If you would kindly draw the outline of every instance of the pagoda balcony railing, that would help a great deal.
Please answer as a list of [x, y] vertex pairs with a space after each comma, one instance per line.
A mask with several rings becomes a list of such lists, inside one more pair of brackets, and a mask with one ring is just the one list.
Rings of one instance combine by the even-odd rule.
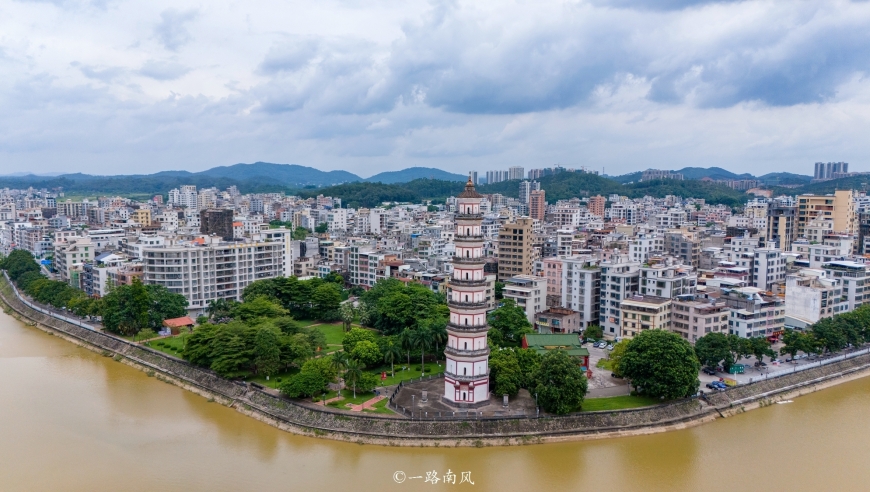
[[456, 332], [471, 333], [481, 333], [489, 331], [489, 326], [485, 324], [483, 325], [464, 325], [451, 323], [447, 323], [446, 330], [451, 330]]
[[486, 280], [473, 280], [459, 279], [449, 278], [449, 284], [458, 286], [477, 287], [484, 287], [488, 284]]
[[448, 378], [461, 382], [471, 382], [483, 379], [488, 378], [488, 374], [470, 375], [463, 375], [453, 374], [445, 371], [444, 376]]
[[480, 264], [485, 263], [485, 258], [483, 257], [472, 258], [468, 257], [454, 256], [451, 261], [452, 263], [457, 264], [469, 264], [467, 265], [476, 264]]
[[456, 220], [481, 220], [482, 218], [482, 214], [475, 214], [459, 213], [455, 213], [454, 218]]
[[466, 350], [448, 346], [445, 349], [445, 354], [451, 355], [459, 357], [473, 357], [489, 355], [490, 351], [488, 347], [482, 349], [470, 350]]
[[454, 237], [454, 241], [470, 241], [479, 242], [485, 239], [483, 235], [468, 235], [456, 233]]
[[488, 307], [488, 303], [484, 301], [480, 302], [464, 302], [448, 301], [448, 307], [453, 307], [461, 309], [484, 309]]

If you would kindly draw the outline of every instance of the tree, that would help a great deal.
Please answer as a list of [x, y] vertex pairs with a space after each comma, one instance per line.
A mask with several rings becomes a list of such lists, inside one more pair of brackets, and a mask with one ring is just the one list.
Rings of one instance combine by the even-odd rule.
[[319, 234], [327, 233], [328, 229], [328, 223], [324, 222], [319, 224], [315, 227], [315, 232]]
[[776, 353], [770, 348], [770, 342], [764, 337], [754, 337], [749, 339], [749, 349], [758, 362], [762, 362], [763, 356], [775, 357]]
[[278, 372], [281, 364], [281, 354], [277, 329], [262, 328], [256, 331], [253, 354], [254, 358], [254, 364], [258, 373], [262, 373], [268, 377]]
[[391, 367], [391, 376], [395, 378], [394, 364], [395, 360], [400, 358], [402, 354], [402, 348], [400, 342], [394, 337], [388, 337], [386, 343], [382, 346], [383, 360], [385, 362], [389, 362]]
[[[337, 351], [333, 353], [331, 357], [333, 366], [337, 373], [341, 373], [347, 366], [349, 359], [349, 357], [347, 353], [343, 351]], [[338, 395], [341, 396], [341, 390], [339, 386]]]
[[490, 383], [494, 394], [499, 396], [506, 394], [513, 396], [517, 394], [522, 385], [523, 378], [521, 373], [521, 369], [516, 355], [512, 349], [496, 349], [491, 353], [489, 362], [490, 374]]
[[545, 354], [538, 369], [533, 376], [535, 382], [534, 391], [541, 407], [548, 412], [558, 414], [566, 414], [578, 408], [585, 396], [588, 386], [587, 380], [577, 361], [560, 350], [552, 350]]
[[133, 335], [143, 328], [149, 326], [150, 318], [149, 310], [151, 303], [148, 291], [138, 278], [134, 278], [131, 285], [123, 285], [113, 288], [103, 299], [103, 326], [109, 331], [126, 335]]
[[328, 382], [321, 374], [315, 371], [301, 372], [293, 376], [286, 382], [281, 385], [279, 389], [281, 393], [291, 398], [306, 397], [312, 396], [323, 391], [326, 387]]
[[412, 332], [412, 343], [415, 348], [419, 348], [421, 352], [421, 376], [425, 374], [425, 351], [432, 346], [432, 334], [430, 328], [421, 326]]
[[611, 365], [611, 372], [617, 376], [622, 377], [623, 373], [621, 369], [622, 360], [629, 342], [628, 340], [622, 340], [615, 345], [608, 355]]
[[157, 333], [150, 328], [146, 328], [139, 331], [137, 335], [134, 336], [134, 340], [145, 341], [157, 337]]
[[232, 317], [232, 313], [235, 308], [237, 301], [230, 299], [224, 299], [222, 298], [209, 301], [206, 311], [210, 320], [214, 322], [228, 322]]
[[698, 359], [703, 366], [712, 367], [716, 367], [724, 361], [724, 365], [726, 368], [733, 363], [731, 348], [731, 342], [726, 334], [717, 332], [713, 332], [703, 336], [696, 341], [694, 348]]
[[504, 282], [500, 282], [496, 281], [494, 289], [495, 299], [499, 300], [503, 299], [503, 290], [505, 286]]
[[260, 296], [235, 305], [233, 312], [233, 317], [246, 322], [252, 322], [260, 319], [277, 318], [287, 316], [289, 313], [274, 299], [262, 296]]
[[603, 330], [600, 326], [596, 325], [589, 325], [584, 331], [583, 336], [587, 339], [591, 339], [598, 340], [602, 339], [604, 335]]
[[353, 306], [352, 302], [347, 301], [341, 304], [339, 310], [339, 314], [343, 324], [344, 331], [346, 332], [350, 330], [354, 319], [356, 314], [356, 311]]
[[817, 343], [812, 334], [812, 333], [799, 332], [791, 329], [787, 329], [783, 336], [784, 347], [781, 348], [780, 353], [784, 355], [786, 354], [790, 355], [793, 360], [799, 351], [800, 352], [810, 353], [817, 350]]
[[524, 335], [533, 332], [530, 324], [523, 309], [515, 304], [512, 299], [505, 299], [500, 307], [491, 312], [489, 318], [490, 332], [495, 331], [494, 339], [498, 341], [501, 346], [519, 346]]
[[520, 376], [521, 374], [520, 387], [531, 390], [534, 385], [533, 377], [540, 366], [542, 359], [542, 355], [533, 350], [521, 348], [512, 348], [520, 367]]
[[348, 332], [346, 333], [342, 343], [345, 353], [351, 354], [355, 348], [356, 344], [362, 341], [376, 342], [376, 334], [369, 330], [360, 328], [353, 328]]
[[222, 329], [217, 332], [211, 344], [212, 351], [210, 355], [212, 360], [211, 369], [223, 376], [228, 376], [238, 371], [242, 368], [250, 364], [251, 358], [251, 352], [249, 351], [241, 334], [241, 330]]
[[825, 318], [812, 325], [811, 332], [814, 338], [818, 342], [818, 347], [825, 351], [832, 352], [837, 352], [845, 348], [848, 342], [845, 334], [840, 326], [831, 318]]
[[399, 335], [399, 340], [403, 349], [407, 351], [407, 356], [408, 366], [410, 369], [410, 351], [414, 344], [414, 333], [410, 328], [405, 328]]
[[352, 385], [354, 398], [356, 398], [356, 388], [362, 377], [364, 365], [355, 360], [351, 359], [347, 363], [345, 371], [345, 382]]
[[308, 229], [303, 227], [298, 227], [293, 230], [292, 235], [292, 239], [297, 240], [305, 240], [308, 235], [312, 232]]
[[337, 285], [333, 283], [324, 283], [315, 289], [311, 297], [312, 308], [315, 318], [328, 321], [334, 319], [338, 316], [338, 312], [341, 302], [341, 288]]
[[164, 320], [186, 316], [187, 314], [188, 301], [183, 295], [174, 293], [170, 291], [165, 287], [161, 285], [147, 285], [146, 288], [150, 302], [149, 311], [149, 324], [151, 328], [157, 328], [161, 327]]
[[322, 376], [327, 383], [331, 382], [336, 379], [338, 373], [333, 364], [333, 362], [330, 357], [320, 357], [318, 358], [310, 359], [305, 362], [301, 368], [300, 373], [307, 372], [316, 372]]
[[380, 381], [377, 375], [367, 372], [363, 372], [360, 377], [357, 383], [357, 388], [362, 392], [371, 392], [379, 385]]
[[368, 340], [363, 340], [357, 343], [356, 343], [350, 355], [354, 359], [368, 367], [380, 362], [383, 356], [377, 344]]
[[629, 378], [638, 391], [650, 396], [671, 399], [686, 397], [696, 393], [699, 385], [698, 376], [700, 364], [692, 346], [676, 333], [662, 330], [645, 330], [629, 342], [620, 361], [620, 370], [625, 377]]

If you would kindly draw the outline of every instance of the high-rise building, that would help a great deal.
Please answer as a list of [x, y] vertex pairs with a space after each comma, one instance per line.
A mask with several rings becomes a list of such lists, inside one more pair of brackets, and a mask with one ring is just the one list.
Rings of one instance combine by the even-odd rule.
[[782, 251], [790, 251], [795, 238], [796, 228], [797, 207], [793, 200], [790, 199], [786, 200], [774, 200], [768, 208], [767, 215], [767, 240]]
[[479, 184], [479, 180], [478, 173], [477, 171], [471, 171], [470, 174], [471, 179], [474, 184], [477, 185]]
[[588, 199], [588, 209], [590, 214], [598, 216], [603, 218], [605, 213], [605, 209], [606, 201], [605, 197], [598, 195]]
[[487, 281], [484, 272], [484, 243], [481, 231], [482, 215], [480, 209], [481, 195], [476, 192], [473, 181], [469, 178], [464, 191], [457, 198], [454, 268], [450, 280], [451, 293], [448, 300], [449, 320], [447, 327], [448, 340], [445, 348], [444, 401], [450, 404], [474, 405], [487, 403], [489, 399], [489, 381], [488, 358], [490, 353], [487, 341], [487, 302], [486, 297]]
[[232, 240], [234, 236], [233, 229], [233, 210], [229, 209], [208, 209], [200, 212], [200, 233], [207, 235], [214, 235], [222, 238], [225, 240]]
[[525, 178], [524, 168], [520, 166], [513, 166], [508, 168], [508, 180], [521, 180]]
[[531, 196], [531, 192], [542, 189], [540, 187], [540, 183], [536, 181], [531, 181], [525, 180], [520, 182], [519, 187], [519, 201], [524, 204], [528, 205]]
[[533, 246], [534, 239], [533, 226], [533, 219], [525, 217], [509, 223], [504, 224], [499, 232], [498, 245], [498, 280], [503, 281], [516, 275], [532, 275], [535, 256]]
[[508, 171], [502, 171], [487, 171], [486, 174], [487, 184], [491, 184], [505, 181], [509, 179]]
[[815, 164], [814, 181], [820, 181], [834, 179], [838, 178], [840, 174], [848, 174], [848, 163], [844, 162], [827, 162], [829, 163], [816, 162]]
[[796, 237], [803, 237], [808, 223], [820, 216], [824, 219], [833, 219], [834, 232], [857, 235], [858, 229], [857, 217], [852, 190], [838, 190], [832, 195], [820, 195], [806, 194], [797, 196], [797, 224]]
[[529, 214], [531, 218], [543, 221], [545, 217], [547, 204], [546, 205], [545, 190], [536, 190], [531, 192], [529, 203]]

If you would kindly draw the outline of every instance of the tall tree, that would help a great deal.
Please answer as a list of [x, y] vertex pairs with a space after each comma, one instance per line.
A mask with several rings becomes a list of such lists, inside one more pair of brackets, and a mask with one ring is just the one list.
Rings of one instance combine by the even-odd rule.
[[258, 373], [266, 375], [267, 377], [278, 372], [281, 362], [281, 354], [277, 329], [261, 328], [256, 333], [253, 352], [254, 358], [254, 364]]
[[170, 291], [165, 287], [161, 285], [147, 285], [146, 288], [150, 302], [149, 311], [149, 321], [150, 327], [156, 329], [162, 326], [163, 320], [181, 317], [187, 315], [187, 310], [188, 304], [187, 300], [183, 295], [174, 293]]
[[560, 350], [552, 350], [545, 354], [538, 369], [533, 377], [535, 382], [534, 391], [541, 406], [546, 411], [557, 414], [566, 414], [577, 408], [582, 403], [588, 388], [588, 382], [577, 361]]
[[111, 290], [103, 299], [103, 326], [110, 331], [127, 335], [133, 335], [143, 328], [149, 325], [150, 319], [149, 309], [151, 305], [149, 294], [145, 287], [138, 278], [134, 278], [131, 284], [118, 286]]
[[413, 331], [412, 342], [414, 347], [420, 349], [421, 353], [421, 376], [425, 374], [425, 351], [432, 346], [432, 330], [428, 327], [421, 326]]
[[356, 387], [362, 377], [364, 365], [357, 361], [352, 359], [350, 359], [347, 364], [345, 370], [345, 382], [352, 385], [354, 398], [356, 398]]
[[395, 378], [394, 364], [395, 360], [400, 358], [402, 354], [402, 348], [400, 342], [394, 337], [389, 337], [382, 348], [384, 362], [389, 362], [391, 366], [391, 376]]
[[722, 333], [713, 332], [703, 336], [696, 341], [694, 348], [700, 363], [705, 366], [710, 367], [715, 367], [724, 361], [724, 367], [727, 369], [733, 362], [731, 348], [731, 343], [727, 335]]
[[341, 288], [334, 283], [323, 283], [314, 290], [311, 299], [312, 307], [315, 318], [322, 320], [332, 320], [339, 315], [339, 309], [341, 302]]
[[500, 307], [491, 312], [489, 316], [489, 322], [491, 335], [496, 342], [503, 346], [511, 346], [516, 347], [520, 345], [525, 334], [533, 332], [524, 310], [520, 307], [511, 299], [505, 299]]
[[647, 330], [642, 332], [629, 342], [620, 363], [620, 370], [640, 392], [650, 396], [670, 399], [686, 397], [696, 393], [699, 385], [698, 376], [700, 364], [692, 346], [676, 333], [662, 330]]
[[342, 321], [344, 330], [346, 332], [350, 330], [354, 319], [356, 314], [356, 311], [353, 306], [352, 302], [348, 301], [341, 304], [339, 311], [340, 317]]

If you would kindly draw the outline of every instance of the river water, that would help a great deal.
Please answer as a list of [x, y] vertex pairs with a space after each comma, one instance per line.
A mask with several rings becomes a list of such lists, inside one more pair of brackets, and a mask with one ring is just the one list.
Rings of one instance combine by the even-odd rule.
[[[353, 444], [296, 436], [276, 429], [114, 361], [27, 326], [0, 312], [0, 490], [92, 491], [353, 490], [429, 490], [433, 488], [479, 490], [596, 490], [619, 491], [644, 490], [870, 490], [870, 422], [870, 377], [796, 399], [792, 404], [776, 405], [687, 430], [640, 437], [516, 447], [458, 448], [397, 448]], [[440, 481], [449, 470], [456, 475], [456, 485], [424, 483], [427, 472], [435, 471]], [[458, 484], [466, 471], [475, 485]], [[405, 482], [395, 483], [393, 476], [404, 471]]]

